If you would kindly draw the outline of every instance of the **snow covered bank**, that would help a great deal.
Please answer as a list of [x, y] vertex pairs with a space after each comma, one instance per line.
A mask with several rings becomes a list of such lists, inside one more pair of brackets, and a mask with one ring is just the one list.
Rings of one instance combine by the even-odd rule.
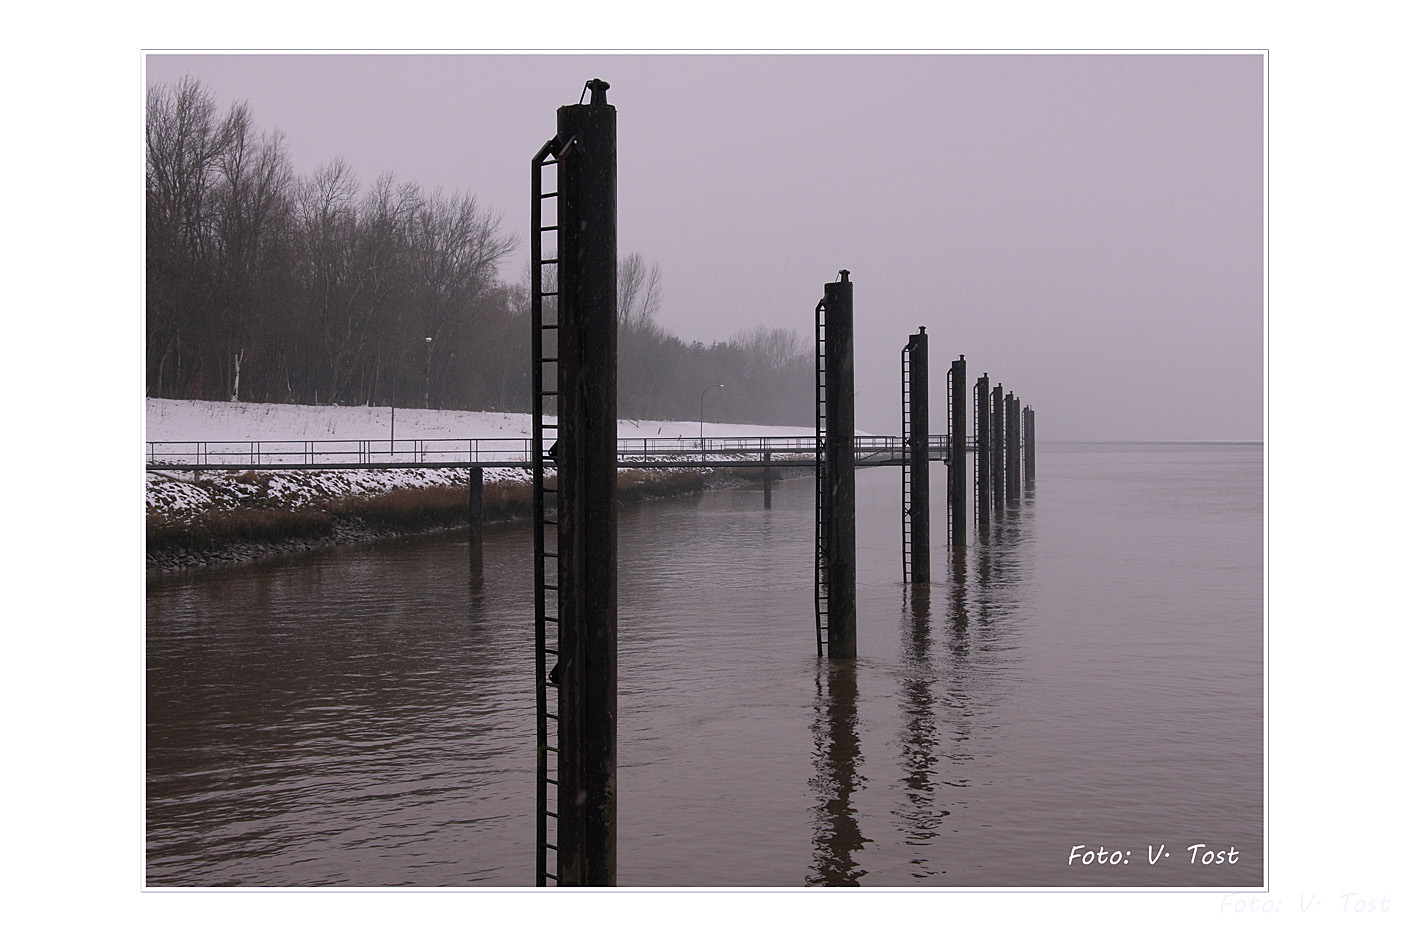
[[[455, 525], [457, 493], [463, 493], [471, 478], [470, 469], [408, 468], [373, 470], [149, 472], [146, 479], [148, 568], [175, 568], [395, 533], [397, 512], [408, 521], [404, 529], [422, 529], [438, 520]], [[389, 408], [279, 405], [148, 399], [144, 434], [148, 442], [198, 441], [203, 442], [389, 440], [393, 421]], [[396, 409], [396, 440], [528, 438], [531, 432], [530, 416], [522, 414]], [[675, 471], [665, 469], [623, 471], [622, 485], [629, 498], [644, 498], [700, 489], [710, 481], [741, 480], [741, 474], [706, 470]], [[526, 469], [484, 468], [487, 518], [526, 516], [530, 475]], [[619, 421], [619, 438], [698, 438], [700, 423]], [[755, 426], [705, 422], [704, 435], [723, 437], [812, 436], [812, 428]], [[411, 491], [421, 494], [413, 498], [396, 498]]]

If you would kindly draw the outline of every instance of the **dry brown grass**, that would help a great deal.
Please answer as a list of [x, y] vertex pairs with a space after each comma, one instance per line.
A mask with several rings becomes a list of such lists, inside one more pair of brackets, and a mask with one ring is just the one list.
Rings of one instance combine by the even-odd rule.
[[[416, 532], [432, 528], [464, 525], [469, 523], [468, 489], [464, 486], [438, 486], [396, 490], [371, 496], [329, 498], [304, 508], [290, 509], [251, 506], [226, 510], [213, 510], [178, 523], [149, 513], [146, 530], [148, 552], [209, 551], [240, 543], [275, 543], [287, 540], [315, 540], [334, 536], [339, 528], [350, 526], [372, 531]], [[631, 469], [618, 473], [618, 499], [623, 503], [703, 492], [705, 476], [697, 471], [651, 471]], [[486, 483], [483, 496], [484, 521], [496, 522], [530, 518], [532, 511], [532, 486], [526, 482]], [[251, 471], [244, 483], [264, 482]]]

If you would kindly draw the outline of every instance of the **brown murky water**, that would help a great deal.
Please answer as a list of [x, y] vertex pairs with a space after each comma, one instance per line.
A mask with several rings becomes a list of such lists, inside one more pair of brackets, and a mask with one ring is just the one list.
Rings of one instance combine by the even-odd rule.
[[[1040, 451], [1038, 489], [953, 557], [938, 517], [933, 585], [913, 589], [900, 583], [899, 470], [858, 472], [859, 660], [853, 665], [817, 661], [812, 625], [812, 480], [779, 485], [770, 510], [754, 488], [624, 508], [620, 522], [619, 883], [629, 886], [1251, 886], [1263, 884], [1263, 448], [1231, 445], [1052, 445]], [[462, 537], [436, 536], [343, 548], [221, 570], [149, 576], [147, 606], [147, 879], [149, 885], [526, 886], [534, 881], [531, 540], [527, 529], [497, 527], [476, 555]]]

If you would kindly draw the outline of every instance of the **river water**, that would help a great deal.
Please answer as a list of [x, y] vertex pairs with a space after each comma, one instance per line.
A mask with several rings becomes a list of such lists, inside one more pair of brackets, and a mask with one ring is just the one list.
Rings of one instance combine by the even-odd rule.
[[[944, 545], [944, 520], [937, 510], [931, 586], [901, 583], [899, 468], [858, 471], [858, 661], [833, 664], [816, 658], [812, 605], [812, 479], [778, 483], [768, 510], [757, 487], [623, 507], [619, 525], [619, 883], [624, 886], [1225, 887], [1264, 885], [1263, 449], [1256, 445], [1049, 445], [1039, 451], [1037, 486], [956, 554]], [[147, 587], [147, 883], [151, 886], [524, 886], [533, 884], [532, 538], [527, 526], [490, 526], [479, 553], [455, 533], [363, 544], [219, 569], [149, 575]], [[931, 491], [943, 500], [944, 474], [935, 466]]]

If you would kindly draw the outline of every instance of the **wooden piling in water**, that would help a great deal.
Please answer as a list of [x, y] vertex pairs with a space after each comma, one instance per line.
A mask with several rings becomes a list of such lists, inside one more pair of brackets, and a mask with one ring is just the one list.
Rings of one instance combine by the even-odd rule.
[[617, 600], [616, 401], [617, 379], [616, 273], [617, 258], [616, 109], [606, 102], [607, 83], [593, 80], [591, 101], [558, 109], [559, 273], [558, 587], [559, 605], [559, 732], [557, 823], [559, 884], [566, 886], [612, 886], [617, 879]]

